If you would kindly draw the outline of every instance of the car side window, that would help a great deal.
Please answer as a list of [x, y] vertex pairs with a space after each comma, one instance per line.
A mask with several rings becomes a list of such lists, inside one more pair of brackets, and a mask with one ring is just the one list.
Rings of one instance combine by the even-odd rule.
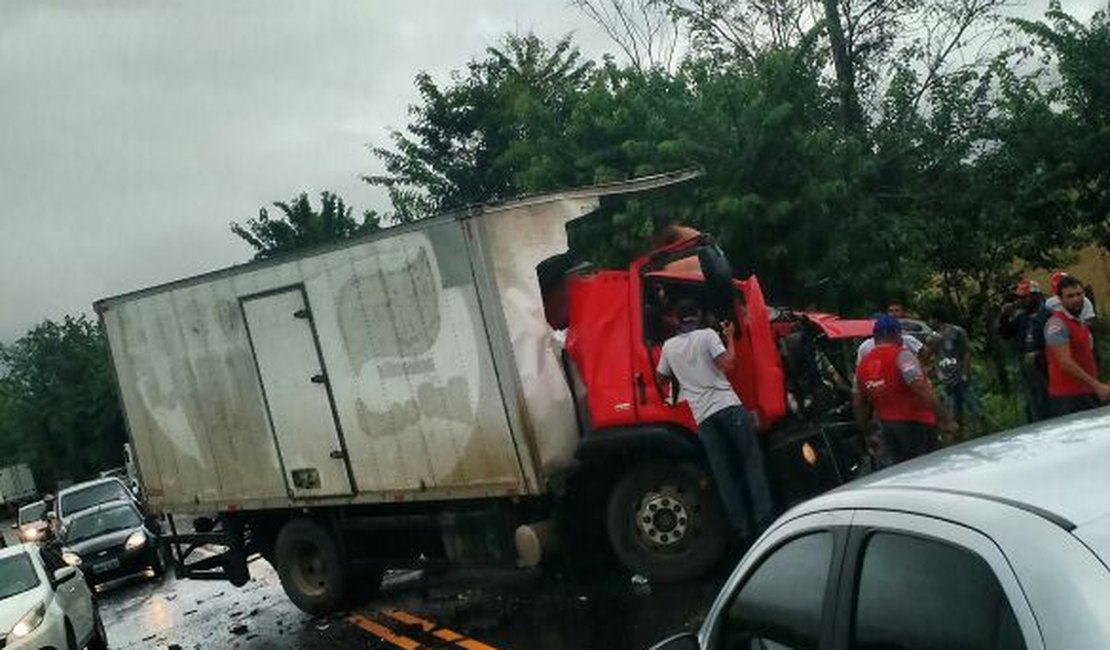
[[966, 650], [1024, 650], [1025, 646], [1017, 621], [1002, 588], [990, 567], [981, 557], [967, 550], [933, 539], [893, 533], [875, 533], [865, 543], [855, 599], [852, 647], [856, 650], [937, 650], [951, 648]]
[[772, 552], [759, 565], [746, 581], [729, 607], [720, 638], [726, 650], [816, 650], [820, 640], [826, 591], [835, 542], [831, 532], [825, 531], [805, 535], [789, 541]]

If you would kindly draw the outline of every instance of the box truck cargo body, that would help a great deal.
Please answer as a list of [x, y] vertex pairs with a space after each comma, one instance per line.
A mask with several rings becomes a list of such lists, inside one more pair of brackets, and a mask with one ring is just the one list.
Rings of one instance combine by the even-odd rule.
[[19, 464], [0, 468], [0, 506], [15, 507], [34, 499], [37, 494], [37, 491], [31, 470], [27, 464]]

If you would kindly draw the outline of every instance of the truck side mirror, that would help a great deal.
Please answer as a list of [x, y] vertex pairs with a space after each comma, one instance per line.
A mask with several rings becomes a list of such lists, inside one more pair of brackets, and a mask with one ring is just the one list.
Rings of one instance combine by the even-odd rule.
[[708, 292], [711, 305], [714, 308], [731, 313], [735, 295], [735, 287], [733, 283], [733, 271], [730, 263], [722, 250], [715, 243], [698, 248], [698, 257]]

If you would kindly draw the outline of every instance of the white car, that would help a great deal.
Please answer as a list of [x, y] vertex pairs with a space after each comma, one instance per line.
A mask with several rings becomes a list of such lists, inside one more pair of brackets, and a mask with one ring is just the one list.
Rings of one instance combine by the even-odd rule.
[[100, 615], [91, 593], [80, 571], [65, 564], [56, 548], [25, 544], [0, 550], [0, 648], [7, 650], [37, 649], [44, 648], [106, 650], [107, 641]]
[[655, 647], [659, 650], [888, 650], [1089, 650], [1110, 648], [1110, 513], [1110, 410], [1105, 408], [973, 441], [877, 473], [803, 504], [782, 516], [748, 551], [721, 592], [698, 633], [678, 636]]

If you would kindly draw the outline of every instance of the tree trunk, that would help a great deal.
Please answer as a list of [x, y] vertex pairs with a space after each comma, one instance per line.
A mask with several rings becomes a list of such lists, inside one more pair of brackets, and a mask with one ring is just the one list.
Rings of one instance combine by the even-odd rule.
[[845, 35], [837, 0], [822, 0], [835, 70], [836, 74], [839, 98], [844, 126], [850, 131], [858, 131], [862, 127], [863, 117], [856, 89], [854, 69], [850, 47]]

